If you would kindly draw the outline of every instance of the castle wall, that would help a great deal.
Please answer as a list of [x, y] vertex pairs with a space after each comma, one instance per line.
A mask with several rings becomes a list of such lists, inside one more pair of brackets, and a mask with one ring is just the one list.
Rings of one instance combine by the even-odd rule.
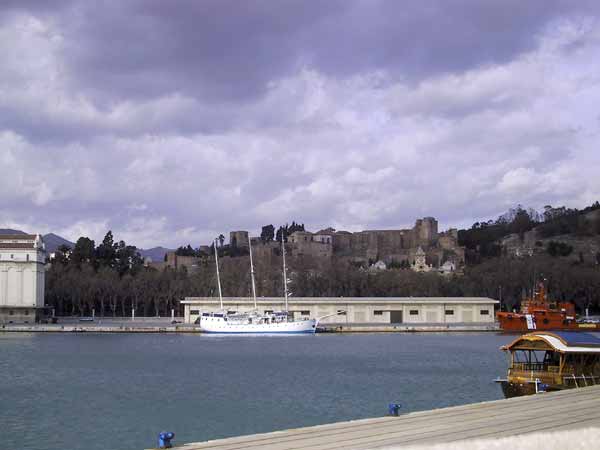
[[232, 247], [243, 248], [249, 248], [249, 236], [247, 231], [230, 231], [230, 244]]
[[[353, 233], [328, 229], [313, 233], [305, 231], [294, 232], [288, 238], [286, 249], [292, 257], [312, 259], [316, 264], [327, 263], [334, 257], [345, 260], [365, 263], [382, 260], [387, 264], [391, 263], [414, 262], [416, 250], [420, 247], [425, 251], [427, 264], [438, 267], [448, 260], [460, 265], [464, 263], [464, 248], [458, 246], [458, 234], [456, 228], [440, 233], [437, 220], [432, 217], [417, 219], [412, 229], [390, 230], [369, 230]], [[265, 243], [253, 237], [253, 256], [269, 264], [274, 256], [280, 257], [279, 243], [273, 241]], [[230, 235], [230, 242], [240, 247], [248, 245], [248, 231], [232, 231]]]

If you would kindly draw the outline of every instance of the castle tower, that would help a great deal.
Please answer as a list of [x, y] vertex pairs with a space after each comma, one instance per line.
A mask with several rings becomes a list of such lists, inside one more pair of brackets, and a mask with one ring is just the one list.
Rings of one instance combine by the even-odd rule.
[[436, 219], [432, 217], [425, 217], [425, 218], [417, 220], [414, 229], [417, 239], [418, 243], [421, 245], [430, 245], [437, 240], [438, 236], [438, 223]]
[[249, 248], [249, 236], [248, 231], [230, 231], [230, 243], [231, 247], [244, 248]]

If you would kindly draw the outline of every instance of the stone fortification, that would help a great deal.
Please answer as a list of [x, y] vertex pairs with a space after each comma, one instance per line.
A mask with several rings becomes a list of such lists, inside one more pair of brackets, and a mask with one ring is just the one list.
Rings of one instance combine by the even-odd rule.
[[230, 231], [230, 244], [232, 247], [243, 248], [249, 248], [249, 235], [247, 231]]
[[333, 253], [332, 246], [332, 238], [329, 236], [315, 234], [304, 231], [298, 231], [291, 234], [288, 239], [289, 246], [291, 247], [291, 255], [294, 257], [310, 257], [318, 259], [330, 259]]
[[[330, 264], [335, 260], [348, 261], [365, 266], [369, 266], [378, 261], [382, 261], [387, 267], [391, 266], [409, 268], [422, 267], [441, 268], [446, 262], [460, 270], [464, 264], [464, 247], [458, 246], [458, 231], [454, 229], [439, 233], [437, 220], [431, 216], [416, 220], [414, 228], [394, 230], [367, 230], [353, 233], [329, 228], [314, 233], [306, 231], [297, 231], [288, 236], [286, 251], [289, 257], [303, 259], [308, 265], [324, 266]], [[263, 242], [260, 238], [252, 237], [252, 247], [254, 260], [268, 265], [278, 264], [281, 256], [280, 242], [272, 241]], [[198, 257], [182, 257], [170, 252], [167, 256], [166, 266], [196, 268], [200, 262]], [[230, 247], [248, 248], [249, 235], [247, 231], [231, 231], [230, 236]]]
[[460, 267], [464, 264], [464, 248], [458, 245], [458, 233], [455, 228], [442, 233], [438, 232], [438, 221], [432, 217], [426, 217], [417, 221], [412, 229], [390, 230], [369, 230], [353, 233], [345, 231], [337, 231], [331, 228], [321, 230], [316, 233], [305, 232], [295, 232], [289, 238], [293, 256], [309, 256], [319, 259], [335, 257], [348, 259], [360, 263], [368, 264], [380, 260], [388, 264], [395, 263], [407, 266], [414, 265], [418, 253], [423, 252], [427, 263], [433, 267], [439, 267], [448, 260]]

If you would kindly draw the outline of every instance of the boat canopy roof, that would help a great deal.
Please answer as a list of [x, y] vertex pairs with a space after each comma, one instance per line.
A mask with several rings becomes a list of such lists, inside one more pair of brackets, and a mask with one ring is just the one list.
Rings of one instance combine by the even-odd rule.
[[531, 333], [521, 336], [508, 345], [501, 347], [502, 350], [513, 352], [517, 350], [550, 350], [565, 353], [596, 353], [600, 354], [600, 338], [590, 333], [570, 332], [558, 332], [537, 332]]

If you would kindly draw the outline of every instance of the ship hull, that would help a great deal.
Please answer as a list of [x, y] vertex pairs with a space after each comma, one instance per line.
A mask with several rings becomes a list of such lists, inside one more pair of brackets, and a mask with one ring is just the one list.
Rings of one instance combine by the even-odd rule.
[[511, 312], [501, 311], [496, 314], [500, 327], [503, 331], [512, 332], [551, 331], [593, 331], [600, 330], [600, 324], [588, 322], [580, 322], [576, 320], [575, 305], [570, 302], [563, 302], [549, 301], [546, 296], [546, 290], [544, 284], [540, 283], [537, 291], [534, 292], [531, 298], [524, 299], [519, 312]]
[[[505, 398], [509, 398], [521, 396], [532, 395], [536, 394], [536, 386], [535, 382], [528, 382], [522, 383], [505, 381], [505, 380], [500, 383]], [[548, 392], [565, 389], [553, 386], [545, 386], [545, 392]]]
[[559, 313], [555, 315], [551, 313], [537, 314], [527, 314], [499, 312], [496, 316], [502, 331], [511, 332], [549, 331], [593, 331], [600, 330], [599, 324], [591, 323], [579, 323], [572, 319], [568, 319]]
[[313, 334], [316, 332], [317, 320], [313, 319], [293, 322], [279, 322], [267, 324], [240, 324], [232, 323], [221, 318], [207, 317], [201, 317], [200, 326], [203, 332], [214, 334]]

